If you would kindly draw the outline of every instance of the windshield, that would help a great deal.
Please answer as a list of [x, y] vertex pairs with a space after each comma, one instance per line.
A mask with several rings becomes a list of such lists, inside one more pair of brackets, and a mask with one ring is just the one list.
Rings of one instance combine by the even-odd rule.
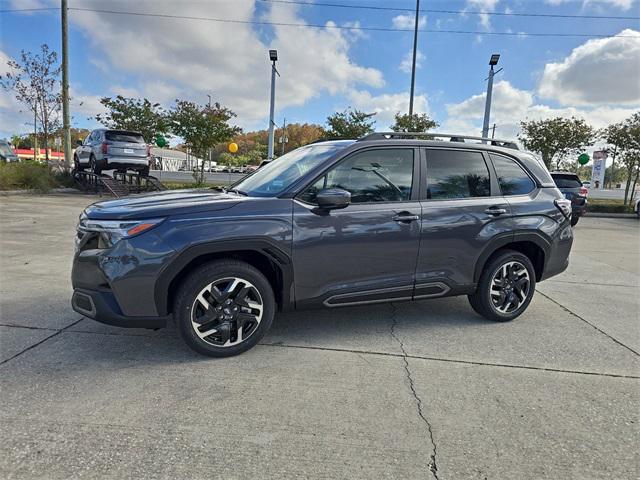
[[13, 157], [16, 155], [6, 142], [0, 142], [0, 155], [1, 155], [8, 158], [9, 157]]
[[248, 195], [266, 197], [275, 196], [282, 192], [308, 172], [347, 146], [347, 142], [318, 144], [302, 147], [292, 151], [274, 160], [234, 186], [235, 189]]

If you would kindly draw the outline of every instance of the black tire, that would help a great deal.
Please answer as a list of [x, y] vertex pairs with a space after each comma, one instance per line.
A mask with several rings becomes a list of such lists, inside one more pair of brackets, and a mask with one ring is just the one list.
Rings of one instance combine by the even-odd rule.
[[77, 156], [74, 156], [74, 169], [77, 171], [84, 171], [86, 167], [86, 166], [81, 165]]
[[94, 174], [99, 175], [103, 174], [102, 173], [102, 168], [98, 163], [93, 155], [90, 158], [90, 164], [91, 170]]
[[[513, 250], [505, 249], [497, 252], [489, 259], [483, 270], [475, 293], [468, 296], [468, 300], [475, 312], [489, 320], [504, 322], [513, 320], [523, 313], [530, 303], [534, 293], [536, 280], [534, 266], [526, 255]], [[521, 292], [525, 299], [516, 296], [518, 292], [514, 288], [503, 298], [508, 299], [507, 295], [515, 295], [520, 304], [512, 310], [508, 310], [509, 304], [506, 311], [500, 311], [493, 301], [496, 291], [492, 289], [492, 282], [503, 266], [511, 263], [519, 264], [526, 269], [528, 284], [526, 292]], [[497, 302], [502, 300], [504, 292], [500, 292]]]
[[[225, 357], [237, 355], [250, 349], [260, 341], [272, 325], [275, 309], [275, 297], [270, 283], [259, 270], [244, 262], [233, 260], [219, 260], [204, 265], [191, 272], [181, 284], [175, 298], [173, 312], [177, 326], [183, 339], [191, 349], [201, 354], [212, 357]], [[236, 317], [241, 316], [242, 312], [232, 313], [225, 310], [217, 314], [218, 306], [224, 306], [224, 302], [219, 303], [210, 293], [206, 300], [209, 306], [205, 311], [201, 304], [196, 303], [203, 290], [218, 282], [225, 282], [230, 278], [240, 279], [245, 283], [241, 290], [246, 287], [251, 290], [250, 295], [262, 302], [262, 311], [261, 318], [250, 314], [256, 321], [247, 338], [238, 342], [240, 334], [239, 321]], [[203, 319], [209, 312], [211, 308], [211, 315], [218, 315], [215, 319], [209, 319], [204, 329], [204, 333], [214, 328], [214, 332], [204, 339], [196, 334], [196, 328], [201, 328], [205, 323], [194, 322], [198, 317], [198, 312], [204, 312]], [[234, 315], [233, 319], [217, 318], [225, 316], [224, 312]], [[224, 346], [220, 344], [234, 341], [239, 343]]]
[[580, 216], [575, 214], [572, 214], [570, 223], [572, 227], [576, 225], [578, 223]]

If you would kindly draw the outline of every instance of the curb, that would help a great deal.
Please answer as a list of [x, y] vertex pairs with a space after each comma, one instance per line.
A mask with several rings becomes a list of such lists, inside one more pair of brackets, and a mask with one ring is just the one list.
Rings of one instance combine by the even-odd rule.
[[46, 195], [54, 193], [83, 193], [74, 188], [67, 187], [65, 188], [55, 188], [50, 190], [46, 192], [42, 192], [31, 189], [15, 190], [0, 191], [0, 196], [28, 195]]
[[585, 218], [591, 217], [604, 218], [628, 218], [633, 219], [637, 218], [637, 215], [633, 213], [617, 213], [595, 212], [588, 212], [585, 216]]

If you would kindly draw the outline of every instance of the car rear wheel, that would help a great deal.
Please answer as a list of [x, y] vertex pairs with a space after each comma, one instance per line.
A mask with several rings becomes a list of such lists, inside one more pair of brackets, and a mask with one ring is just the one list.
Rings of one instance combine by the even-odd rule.
[[512, 250], [502, 250], [487, 263], [481, 275], [476, 292], [468, 297], [471, 306], [477, 313], [490, 320], [497, 321], [509, 321], [514, 319], [524, 312], [532, 299], [535, 289], [535, 271], [529, 258], [522, 253]]
[[182, 337], [189, 347], [201, 354], [213, 357], [225, 357], [239, 354], [251, 348], [260, 341], [272, 324], [275, 311], [275, 299], [271, 286], [262, 273], [247, 263], [233, 260], [221, 260], [204, 265], [189, 274], [178, 290], [174, 306], [174, 317]]

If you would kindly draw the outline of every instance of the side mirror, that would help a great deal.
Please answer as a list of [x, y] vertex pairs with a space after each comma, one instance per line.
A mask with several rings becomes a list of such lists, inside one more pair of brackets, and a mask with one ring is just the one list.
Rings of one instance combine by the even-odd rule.
[[76, 141], [76, 145], [78, 146], [82, 146], [83, 145], [83, 141], [79, 139], [79, 140]]
[[351, 201], [351, 193], [345, 190], [337, 188], [330, 189], [324, 189], [317, 193], [316, 199], [319, 208], [324, 210], [341, 209], [347, 207]]

